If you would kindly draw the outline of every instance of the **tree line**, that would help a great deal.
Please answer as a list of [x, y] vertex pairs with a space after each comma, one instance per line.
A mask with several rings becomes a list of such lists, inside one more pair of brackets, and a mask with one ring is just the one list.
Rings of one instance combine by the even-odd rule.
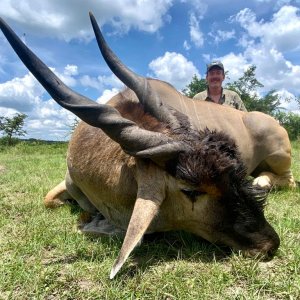
[[[280, 97], [276, 91], [277, 90], [271, 90], [263, 96], [259, 96], [258, 89], [263, 87], [263, 84], [256, 79], [255, 74], [256, 66], [252, 64], [244, 73], [242, 77], [235, 81], [227, 83], [225, 87], [238, 93], [245, 105], [248, 111], [259, 111], [270, 115], [279, 121], [279, 122], [287, 131], [291, 140], [300, 139], [300, 115], [292, 112], [287, 111], [281, 107]], [[14, 142], [14, 136], [23, 136], [27, 133], [23, 128], [27, 115], [19, 113], [12, 117], [0, 117], [0, 132], [2, 132], [4, 137], [1, 140], [10, 145]], [[191, 98], [196, 94], [206, 89], [207, 85], [205, 79], [201, 79], [194, 75], [191, 81], [182, 92], [187, 96]], [[71, 127], [71, 132], [74, 130], [78, 123], [78, 119], [74, 119], [74, 123]], [[296, 100], [299, 106], [300, 111], [300, 96]], [[290, 101], [292, 99], [285, 99], [286, 101]]]

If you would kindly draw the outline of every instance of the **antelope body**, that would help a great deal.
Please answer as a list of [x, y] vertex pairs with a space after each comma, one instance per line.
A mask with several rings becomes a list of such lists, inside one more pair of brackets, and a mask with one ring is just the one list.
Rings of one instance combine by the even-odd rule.
[[[83, 120], [75, 131], [69, 143], [66, 178], [46, 195], [45, 204], [49, 207], [60, 205], [66, 199], [74, 199], [86, 211], [95, 217], [93, 221], [83, 227], [82, 231], [106, 234], [126, 233], [120, 253], [112, 269], [110, 277], [114, 277], [145, 233], [173, 230], [186, 230], [215, 243], [222, 243], [251, 255], [272, 255], [279, 246], [279, 236], [265, 218], [263, 210], [266, 194], [264, 189], [273, 186], [294, 186], [295, 182], [290, 170], [291, 160], [291, 146], [286, 132], [272, 117], [256, 112], [244, 112], [212, 103], [193, 100], [182, 95], [166, 82], [142, 77], [129, 70], [115, 55], [107, 45], [92, 14], [89, 14], [102, 55], [113, 72], [128, 88], [114, 97], [105, 105], [98, 104], [70, 89], [58, 78], [20, 40], [4, 21], [0, 20], [1, 29], [21, 60], [45, 88], [57, 103], [74, 113]], [[247, 178], [248, 174], [254, 176], [254, 185]]]

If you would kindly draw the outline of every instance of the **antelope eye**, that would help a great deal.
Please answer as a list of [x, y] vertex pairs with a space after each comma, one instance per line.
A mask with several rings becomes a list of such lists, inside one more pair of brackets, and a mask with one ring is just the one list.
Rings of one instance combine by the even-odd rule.
[[187, 196], [187, 197], [191, 199], [195, 199], [197, 197], [201, 195], [205, 194], [207, 193], [196, 190], [182, 189], [181, 189], [181, 192]]

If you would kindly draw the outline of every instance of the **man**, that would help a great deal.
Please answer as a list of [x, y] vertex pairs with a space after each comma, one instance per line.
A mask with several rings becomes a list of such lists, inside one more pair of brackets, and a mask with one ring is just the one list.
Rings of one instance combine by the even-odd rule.
[[208, 86], [207, 90], [204, 91], [197, 94], [193, 97], [195, 99], [208, 101], [213, 102], [218, 104], [230, 106], [239, 110], [246, 111], [247, 110], [239, 96], [236, 92], [226, 89], [222, 89], [222, 83], [225, 78], [224, 65], [219, 61], [214, 61], [207, 65], [206, 79]]

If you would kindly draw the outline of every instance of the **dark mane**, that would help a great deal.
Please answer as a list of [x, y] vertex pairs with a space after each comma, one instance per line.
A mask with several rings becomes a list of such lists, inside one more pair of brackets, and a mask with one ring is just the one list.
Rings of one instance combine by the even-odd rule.
[[168, 172], [177, 178], [185, 181], [193, 186], [197, 186], [200, 182], [211, 183], [222, 180], [224, 174], [230, 174], [235, 176], [237, 181], [246, 176], [246, 171], [236, 145], [234, 141], [226, 135], [226, 134], [206, 129], [202, 131], [196, 131], [182, 132], [177, 128], [176, 133], [185, 142], [190, 145], [191, 151], [180, 153], [177, 159], [169, 163], [167, 168]]
[[166, 170], [173, 176], [178, 179], [186, 182], [197, 190], [206, 193], [210, 193], [210, 191], [218, 191], [224, 204], [231, 207], [232, 217], [237, 212], [246, 216], [252, 214], [248, 214], [249, 209], [258, 213], [262, 213], [265, 203], [267, 195], [265, 191], [259, 187], [253, 186], [251, 181], [246, 178], [246, 168], [243, 162], [239, 151], [233, 139], [221, 132], [206, 130], [198, 132], [193, 131], [186, 135], [182, 134], [183, 139], [191, 145], [191, 151], [180, 153], [177, 159], [168, 162]]

